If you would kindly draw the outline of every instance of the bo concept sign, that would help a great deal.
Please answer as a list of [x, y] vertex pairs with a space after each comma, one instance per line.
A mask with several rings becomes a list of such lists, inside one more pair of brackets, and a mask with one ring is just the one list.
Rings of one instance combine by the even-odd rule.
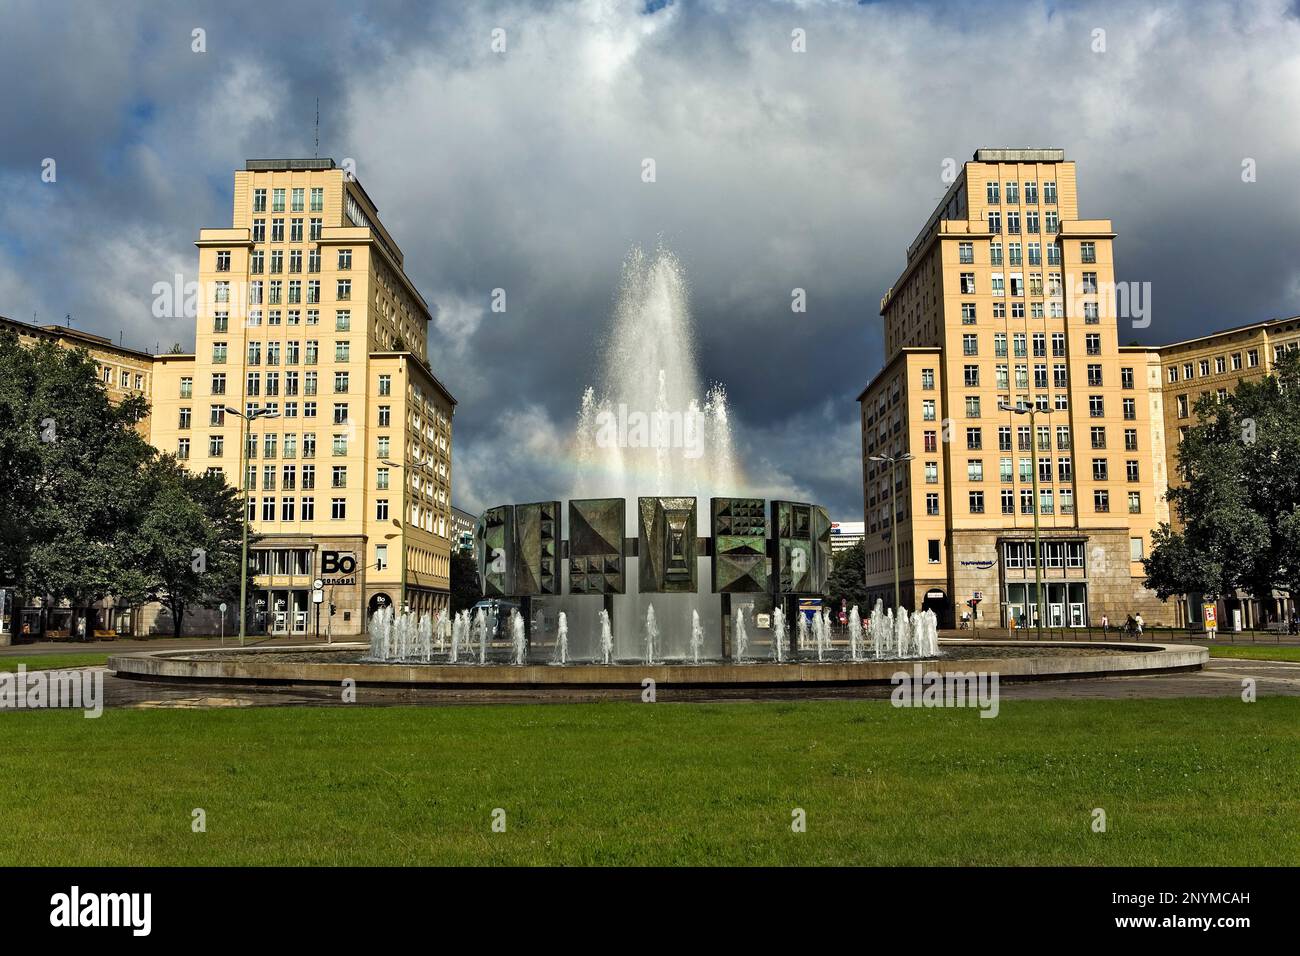
[[[326, 584], [337, 585], [355, 583], [355, 579], [349, 576], [354, 575], [357, 567], [357, 562], [352, 553], [346, 553], [335, 551], [322, 551], [320, 572]], [[339, 578], [331, 578], [330, 575], [339, 575]]]

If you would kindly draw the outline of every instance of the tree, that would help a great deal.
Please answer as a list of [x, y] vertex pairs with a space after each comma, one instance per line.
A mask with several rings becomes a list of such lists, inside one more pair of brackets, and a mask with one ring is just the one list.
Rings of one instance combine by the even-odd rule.
[[162, 455], [144, 468], [140, 521], [132, 539], [131, 567], [134, 578], [133, 596], [141, 600], [159, 601], [171, 611], [174, 636], [180, 637], [186, 610], [195, 605], [211, 605], [221, 600], [238, 601], [242, 537], [242, 500], [238, 492], [219, 477], [191, 473], [170, 455]]
[[1151, 552], [1144, 562], [1148, 584], [1163, 600], [1172, 595], [1199, 593], [1212, 597], [1229, 597], [1239, 589], [1265, 601], [1278, 589], [1300, 598], [1300, 518], [1296, 517], [1300, 501], [1300, 365], [1300, 353], [1287, 353], [1280, 359], [1272, 375], [1243, 382], [1223, 400], [1207, 394], [1195, 404], [1196, 424], [1189, 428], [1178, 449], [1178, 467], [1185, 481], [1167, 495], [1181, 526], [1178, 531], [1163, 523], [1153, 535]]
[[452, 614], [470, 608], [481, 599], [481, 593], [476, 559], [471, 555], [458, 550], [453, 550], [450, 563], [450, 601]]
[[16, 587], [24, 593], [68, 600], [73, 609], [73, 632], [91, 602], [129, 588], [129, 544], [139, 499], [140, 468], [154, 453], [137, 430], [149, 407], [142, 397], [132, 397], [114, 405], [107, 397], [96, 363], [82, 350], [67, 350], [47, 341], [28, 348], [10, 334], [0, 337], [0, 509], [0, 571], [10, 572]]
[[834, 553], [832, 570], [828, 578], [827, 595], [829, 605], [832, 610], [838, 612], [842, 599], [850, 609], [855, 605], [859, 606], [860, 612], [866, 614], [869, 610], [865, 605], [867, 597], [865, 583], [865, 548], [861, 541], [850, 547]]

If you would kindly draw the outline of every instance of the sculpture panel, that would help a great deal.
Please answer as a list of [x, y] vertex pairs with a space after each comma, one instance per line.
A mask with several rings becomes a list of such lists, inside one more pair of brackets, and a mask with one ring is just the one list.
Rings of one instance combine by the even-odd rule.
[[638, 554], [640, 592], [645, 593], [695, 593], [697, 574], [696, 501], [695, 497], [643, 497], [638, 499]]
[[712, 573], [712, 590], [716, 593], [766, 593], [769, 588], [769, 559], [767, 555], [767, 531], [766, 502], [760, 498], [712, 498], [711, 506], [713, 544]]
[[559, 577], [560, 501], [516, 504], [514, 517], [515, 543], [515, 596], [551, 595], [559, 593]]
[[569, 500], [569, 592], [573, 594], [622, 594], [625, 590], [625, 500], [621, 498]]

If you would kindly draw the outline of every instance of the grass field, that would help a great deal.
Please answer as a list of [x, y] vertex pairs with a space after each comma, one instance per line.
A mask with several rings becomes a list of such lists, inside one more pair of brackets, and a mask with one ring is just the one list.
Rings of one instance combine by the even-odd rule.
[[26, 656], [0, 656], [0, 671], [16, 671], [20, 664], [26, 665], [28, 670], [71, 668], [106, 664], [109, 651], [66, 654], [32, 655]]
[[[236, 710], [111, 710], [94, 720], [67, 711], [3, 714], [0, 864], [1112, 864], [1298, 864], [1300, 852], [1300, 699], [1271, 698], [1252, 704], [1223, 700], [1005, 702], [997, 719], [981, 719], [974, 710], [898, 710], [881, 701], [720, 704], [615, 704], [424, 708], [255, 708]], [[1091, 832], [1094, 807], [1107, 812], [1107, 833]], [[192, 809], [206, 810], [206, 833], [191, 832]], [[807, 833], [791, 832], [793, 809], [806, 811]], [[494, 807], [506, 810], [506, 833], [490, 829]]]
[[1300, 661], [1300, 646], [1236, 645], [1211, 645], [1209, 647], [1210, 657], [1215, 658], [1223, 658], [1286, 661]]

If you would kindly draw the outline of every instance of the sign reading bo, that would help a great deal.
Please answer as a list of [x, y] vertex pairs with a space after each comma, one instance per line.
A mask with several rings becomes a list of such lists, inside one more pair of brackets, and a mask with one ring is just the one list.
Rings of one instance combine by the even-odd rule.
[[332, 575], [338, 575], [342, 577], [337, 580], [327, 580], [326, 583], [335, 584], [354, 583], [350, 580], [343, 580], [355, 574], [357, 566], [355, 556], [351, 553], [325, 550], [321, 552], [321, 563], [320, 572], [322, 576], [327, 579]]

